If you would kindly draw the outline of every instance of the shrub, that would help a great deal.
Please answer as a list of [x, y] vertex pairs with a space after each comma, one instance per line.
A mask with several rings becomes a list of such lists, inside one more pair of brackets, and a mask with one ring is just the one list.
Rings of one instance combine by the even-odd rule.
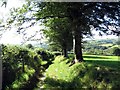
[[113, 53], [114, 55], [119, 56], [120, 56], [120, 50], [117, 46], [115, 49], [114, 47]]
[[[33, 70], [37, 70], [41, 64], [41, 60], [42, 61], [40, 57], [35, 53], [31, 50], [28, 49], [24, 47], [19, 46], [7, 45], [2, 45], [2, 54], [1, 58], [2, 56], [3, 69], [2, 67], [3, 73], [3, 90], [6, 88], [4, 87], [9, 87], [12, 83], [18, 79], [19, 80], [18, 76], [19, 77], [22, 73], [27, 73], [27, 75], [29, 70], [24, 70], [26, 69], [25, 67], [27, 64], [27, 68], [32, 68]], [[36, 60], [35, 58], [36, 56]]]

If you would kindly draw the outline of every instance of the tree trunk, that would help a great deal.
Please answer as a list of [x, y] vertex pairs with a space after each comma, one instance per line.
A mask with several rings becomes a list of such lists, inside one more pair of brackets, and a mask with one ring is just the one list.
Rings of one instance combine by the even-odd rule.
[[[82, 62], [83, 61], [83, 57], [82, 57], [82, 44], [81, 43], [83, 43], [81, 42], [82, 41], [81, 31], [79, 29], [75, 30], [75, 60], [77, 60], [77, 62]], [[76, 61], [75, 62], [76, 62]]]
[[23, 65], [22, 63], [22, 72], [25, 72], [24, 62], [24, 58], [22, 61]]
[[63, 52], [64, 57], [68, 57], [67, 49], [65, 48], [64, 47]]
[[77, 19], [73, 19], [73, 43], [74, 41], [73, 45], [75, 56], [75, 62], [82, 62], [83, 61], [82, 52], [82, 33], [80, 29], [80, 25], [78, 25], [78, 20]]

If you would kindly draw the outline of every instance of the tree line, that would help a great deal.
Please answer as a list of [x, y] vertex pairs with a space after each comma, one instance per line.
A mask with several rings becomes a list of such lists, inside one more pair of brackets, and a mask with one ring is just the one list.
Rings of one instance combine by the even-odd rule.
[[119, 46], [120, 44], [117, 42], [120, 42], [116, 39], [105, 39], [103, 40], [90, 40], [86, 41], [83, 45], [84, 45], [83, 50], [84, 54], [91, 54], [95, 55], [93, 54], [98, 55], [111, 55], [109, 56], [113, 55], [120, 56], [120, 50]]
[[[94, 29], [99, 32], [99, 35], [103, 35], [104, 33], [107, 35], [114, 34], [118, 36], [119, 36], [120, 32], [119, 29], [120, 21], [119, 23], [120, 17], [120, 9], [119, 11], [120, 4], [119, 2], [115, 3], [117, 2], [111, 3], [113, 2], [95, 2], [91, 3], [87, 2], [62, 2], [41, 2], [32, 0], [32, 1], [27, 0], [26, 3], [27, 4], [24, 4], [22, 8], [14, 9], [11, 10], [11, 15], [9, 19], [7, 21], [8, 25], [15, 25], [19, 27], [18, 32], [21, 32], [21, 30], [27, 28], [22, 26], [25, 22], [29, 22], [32, 21], [30, 25], [27, 27], [30, 27], [36, 23], [41, 23], [46, 27], [43, 31], [46, 37], [48, 37], [50, 44], [55, 45], [57, 46], [55, 47], [61, 47], [61, 48], [63, 51], [65, 57], [67, 57], [67, 51], [72, 47], [74, 48], [75, 58], [75, 62], [80, 62], [84, 61], [82, 55], [83, 54], [82, 50], [83, 44], [82, 46], [84, 36], [90, 37], [94, 35], [90, 32]], [[29, 15], [28, 17], [28, 13], [32, 13]], [[114, 29], [113, 29], [109, 27], [114, 27]]]

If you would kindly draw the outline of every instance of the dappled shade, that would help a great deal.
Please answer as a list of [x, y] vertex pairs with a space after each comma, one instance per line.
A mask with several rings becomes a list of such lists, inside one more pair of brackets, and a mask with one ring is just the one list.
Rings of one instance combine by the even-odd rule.
[[48, 69], [46, 73], [47, 77], [46, 76], [44, 88], [57, 89], [61, 89], [70, 90], [68, 89], [78, 90], [84, 88], [94, 89], [101, 88], [105, 89], [112, 88], [112, 89], [116, 88], [120, 88], [119, 81], [120, 71], [119, 73], [120, 67], [120, 61], [93, 61], [89, 60], [83, 63], [79, 64], [75, 64], [70, 67], [68, 62], [66, 65], [67, 59], [66, 60], [59, 57], [59, 59], [56, 59], [56, 60]]

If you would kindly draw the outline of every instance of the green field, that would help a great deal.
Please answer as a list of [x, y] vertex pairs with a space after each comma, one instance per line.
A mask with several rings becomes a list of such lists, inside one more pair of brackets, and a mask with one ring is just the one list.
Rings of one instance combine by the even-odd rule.
[[113, 46], [113, 44], [102, 44], [99, 46], [107, 46], [105, 47]]
[[109, 56], [95, 55], [84, 55], [84, 58], [86, 62], [92, 63], [100, 65], [109, 67], [113, 68], [120, 69], [120, 57], [116, 56]]
[[84, 59], [87, 60], [98, 60], [102, 61], [100, 60], [105, 61], [120, 61], [120, 57], [116, 56], [109, 56], [97, 55], [83, 55]]

